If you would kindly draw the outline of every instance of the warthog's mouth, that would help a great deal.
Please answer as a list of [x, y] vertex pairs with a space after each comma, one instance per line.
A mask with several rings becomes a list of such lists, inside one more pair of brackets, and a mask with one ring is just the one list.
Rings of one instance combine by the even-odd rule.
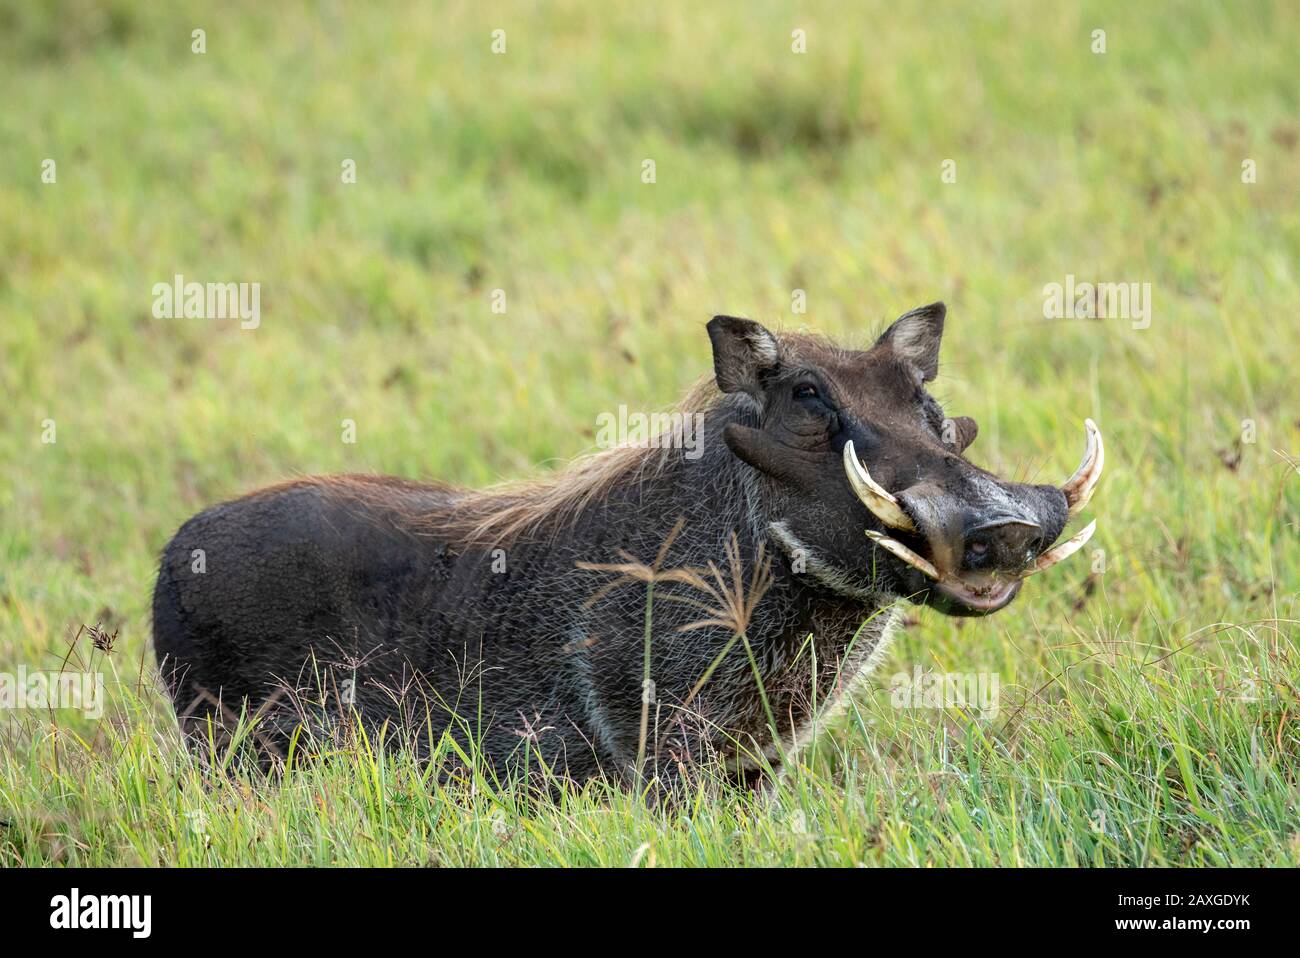
[[[878, 546], [932, 581], [929, 592], [942, 610], [955, 614], [987, 614], [1005, 607], [1017, 594], [1026, 577], [1048, 569], [1074, 554], [1088, 542], [1097, 528], [1095, 519], [1073, 536], [1042, 552], [1017, 571], [997, 573], [973, 573], [941, 568], [899, 539], [878, 531], [866, 530], [866, 535]], [[875, 482], [858, 458], [850, 441], [844, 447], [844, 463], [849, 482], [858, 498], [886, 527], [904, 534], [921, 544], [925, 537], [894, 495]], [[1086, 419], [1087, 445], [1082, 462], [1070, 479], [1060, 487], [1071, 519], [1087, 505], [1099, 480], [1104, 462], [1104, 451], [1100, 431], [1091, 419]]]
[[1018, 578], [990, 578], [982, 582], [965, 579], [951, 579], [936, 583], [934, 589], [941, 599], [941, 605], [952, 607], [944, 610], [954, 613], [977, 614], [988, 614], [999, 610], [1009, 604], [1020, 590], [1023, 580]]

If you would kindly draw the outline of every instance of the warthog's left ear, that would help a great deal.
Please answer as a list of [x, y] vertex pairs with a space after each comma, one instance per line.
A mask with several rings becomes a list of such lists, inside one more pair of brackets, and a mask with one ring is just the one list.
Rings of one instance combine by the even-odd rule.
[[915, 369], [923, 381], [933, 380], [937, 376], [940, 345], [946, 312], [946, 307], [941, 301], [912, 310], [900, 317], [882, 334], [876, 345], [889, 347], [899, 359]]
[[745, 392], [761, 400], [762, 390], [761, 380], [764, 374], [774, 370], [779, 364], [779, 346], [773, 334], [760, 324], [751, 320], [721, 315], [715, 317], [706, 325], [712, 343], [716, 382], [723, 393]]
[[[970, 417], [961, 416], [947, 421], [952, 423], [952, 429], [953, 435], [951, 441], [955, 446], [958, 452], [964, 452], [974, 441], [978, 433], [978, 424]], [[945, 423], [944, 440], [948, 442], [947, 423]]]

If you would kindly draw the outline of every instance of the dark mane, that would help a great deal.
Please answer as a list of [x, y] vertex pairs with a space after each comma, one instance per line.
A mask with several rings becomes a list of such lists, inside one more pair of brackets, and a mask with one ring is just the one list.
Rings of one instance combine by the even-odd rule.
[[[503, 545], [536, 535], [555, 535], [571, 523], [581, 512], [619, 486], [634, 485], [659, 475], [679, 457], [680, 450], [668, 447], [624, 446], [583, 455], [560, 471], [536, 478], [503, 483], [480, 490], [463, 490], [453, 506], [427, 513], [419, 524], [425, 529], [463, 545]], [[783, 350], [790, 359], [819, 363], [832, 358], [847, 362], [855, 353], [820, 335], [801, 331], [778, 334]], [[697, 381], [684, 398], [669, 411], [676, 413], [707, 413], [716, 408], [723, 398], [711, 373]]]
[[[650, 444], [621, 446], [585, 454], [557, 472], [535, 478], [505, 482], [479, 490], [458, 490], [459, 496], [450, 507], [429, 511], [418, 520], [422, 531], [436, 534], [463, 545], [504, 545], [526, 538], [559, 533], [593, 503], [605, 498], [615, 487], [635, 485], [659, 475], [681, 455], [678, 448]], [[722, 398], [711, 375], [697, 382], [671, 413], [708, 413]]]

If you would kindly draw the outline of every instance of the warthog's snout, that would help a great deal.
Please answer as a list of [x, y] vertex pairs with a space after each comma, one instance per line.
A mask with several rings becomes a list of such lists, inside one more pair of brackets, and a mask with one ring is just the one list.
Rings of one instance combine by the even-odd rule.
[[850, 441], [845, 444], [843, 456], [847, 480], [862, 503], [887, 527], [887, 533], [868, 530], [867, 535], [878, 545], [922, 574], [930, 582], [919, 584], [943, 610], [955, 614], [985, 614], [1005, 606], [1016, 594], [1024, 578], [1053, 566], [1085, 545], [1095, 529], [1095, 521], [1061, 544], [1053, 546], [1069, 520], [1086, 506], [1100, 477], [1105, 455], [1099, 430], [1091, 419], [1085, 421], [1087, 445], [1082, 463], [1071, 478], [1060, 487], [1006, 483], [952, 456], [951, 473], [944, 482], [925, 481], [892, 493], [875, 481]]
[[965, 535], [963, 571], [1008, 571], [1014, 573], [1022, 572], [1042, 551], [1043, 537], [1041, 524], [1026, 518], [998, 517], [975, 526]]

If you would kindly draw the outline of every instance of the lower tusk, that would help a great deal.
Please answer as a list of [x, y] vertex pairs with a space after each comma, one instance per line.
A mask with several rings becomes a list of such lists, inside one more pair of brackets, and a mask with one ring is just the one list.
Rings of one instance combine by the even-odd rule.
[[907, 532], [917, 532], [916, 527], [912, 521], [902, 510], [896, 498], [875, 481], [856, 455], [851, 439], [844, 445], [843, 454], [845, 470], [851, 486], [857, 496], [870, 511], [888, 527], [900, 529]]
[[874, 543], [909, 565], [917, 569], [930, 578], [938, 581], [941, 577], [933, 564], [917, 554], [902, 543], [873, 530], [865, 530], [866, 534]]
[[1030, 570], [1024, 574], [1024, 577], [1046, 570], [1078, 551], [1089, 541], [1095, 531], [1097, 520], [1093, 520], [1076, 535], [1039, 556]]
[[1060, 489], [1066, 497], [1070, 517], [1074, 516], [1086, 507], [1094, 491], [1101, 474], [1104, 462], [1104, 449], [1100, 432], [1094, 421], [1090, 419], [1085, 419], [1087, 443], [1083, 460], [1076, 471]]

